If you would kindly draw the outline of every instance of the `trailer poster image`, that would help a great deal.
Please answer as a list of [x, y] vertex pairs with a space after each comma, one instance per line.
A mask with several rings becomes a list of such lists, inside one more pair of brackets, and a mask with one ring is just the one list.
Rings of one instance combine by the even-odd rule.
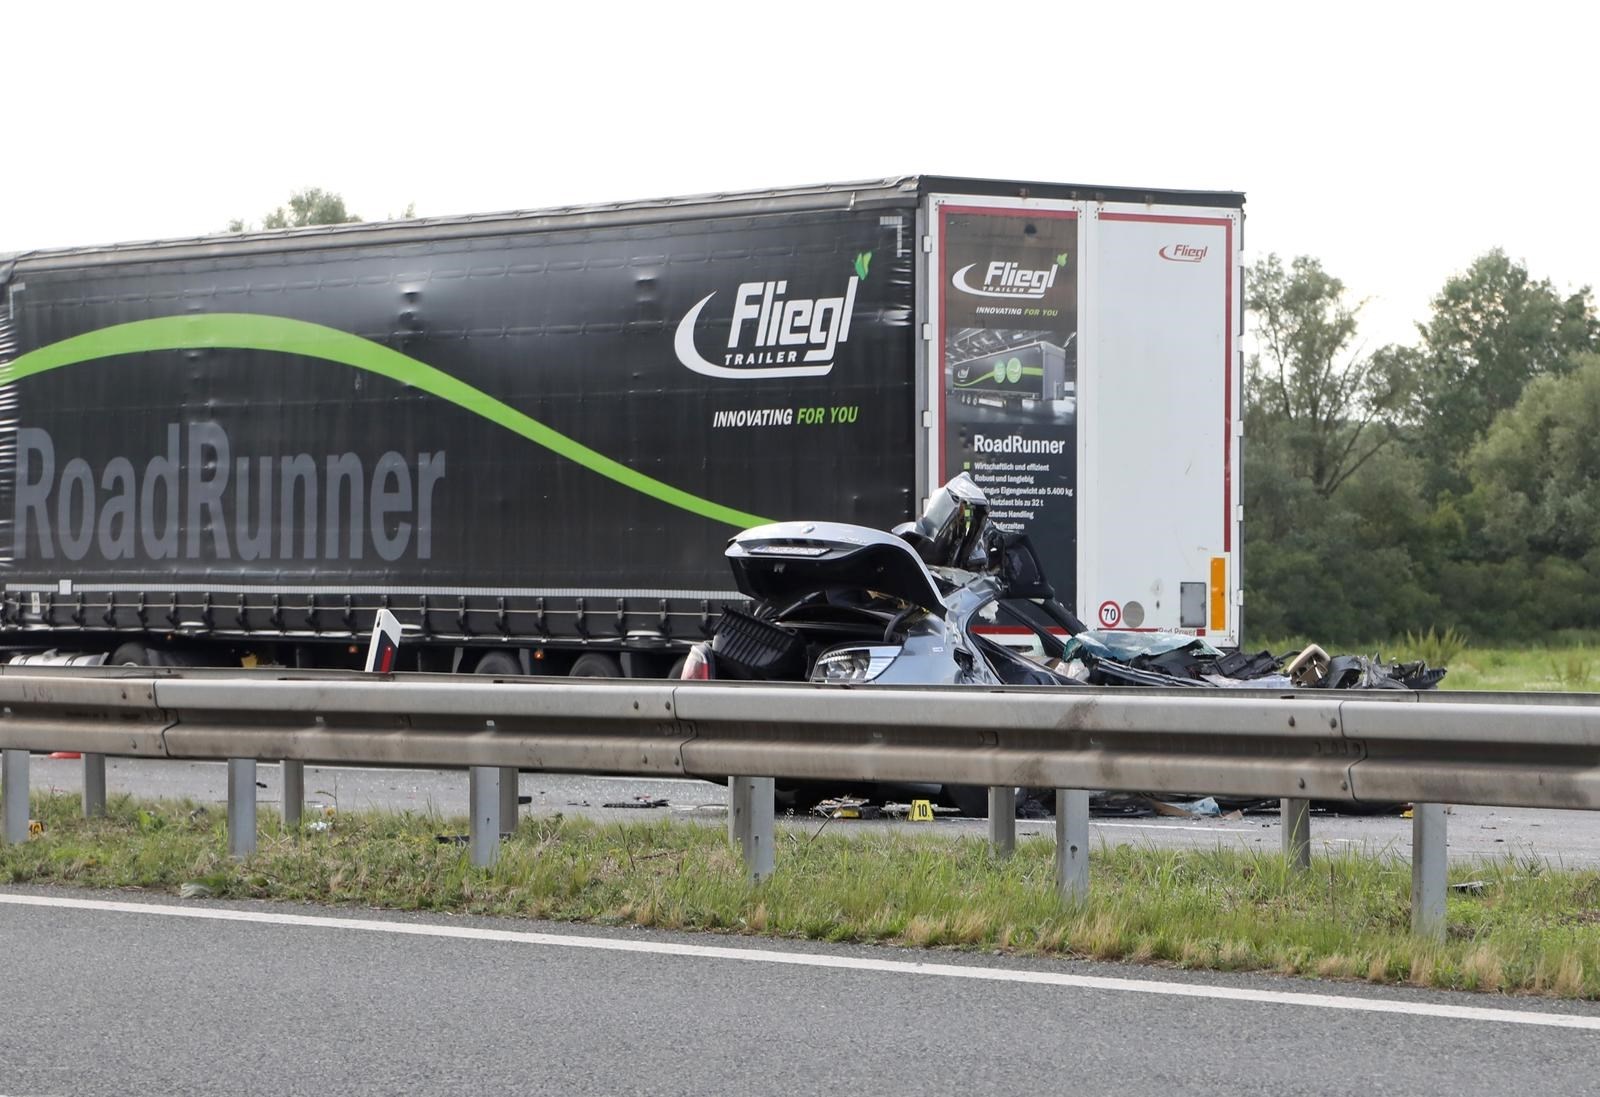
[[1060, 594], [1070, 595], [1076, 564], [1078, 219], [1071, 212], [945, 206], [940, 212], [940, 294], [944, 477], [967, 471], [990, 498], [993, 520], [1004, 530], [1028, 532]]

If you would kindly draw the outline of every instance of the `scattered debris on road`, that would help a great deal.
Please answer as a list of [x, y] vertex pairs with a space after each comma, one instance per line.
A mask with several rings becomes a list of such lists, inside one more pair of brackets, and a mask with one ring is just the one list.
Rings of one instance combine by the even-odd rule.
[[1168, 802], [1163, 800], [1152, 800], [1151, 803], [1156, 815], [1174, 817], [1216, 817], [1222, 814], [1221, 809], [1214, 797], [1207, 796], [1187, 803]]
[[881, 812], [885, 817], [911, 819], [915, 815], [919, 805], [927, 805], [926, 810], [934, 816], [959, 816], [959, 809], [942, 805], [934, 804], [929, 801], [918, 801], [911, 803], [888, 802], [882, 805]]
[[844, 796], [819, 801], [812, 809], [812, 814], [831, 819], [875, 819], [883, 816], [883, 810], [864, 798]]
[[669, 800], [665, 798], [657, 798], [644, 795], [636, 795], [629, 801], [616, 801], [603, 803], [601, 807], [609, 809], [634, 809], [661, 808], [669, 806]]

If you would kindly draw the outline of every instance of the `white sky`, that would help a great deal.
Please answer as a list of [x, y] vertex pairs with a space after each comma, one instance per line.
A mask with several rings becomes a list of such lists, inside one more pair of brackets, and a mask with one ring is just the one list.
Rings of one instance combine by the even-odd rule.
[[255, 221], [301, 186], [324, 186], [370, 221], [415, 205], [418, 215], [440, 215], [922, 173], [1247, 193], [1246, 258], [1312, 253], [1368, 303], [1362, 332], [1369, 345], [1408, 339], [1444, 279], [1496, 245], [1563, 290], [1600, 282], [1600, 227], [1592, 211], [1600, 173], [1597, 9], [1585, 3], [1199, 3], [1077, 4], [1056, 0], [948, 4], [901, 2], [571, 4], [391, 3], [17, 3], [0, 12], [0, 54], [7, 104], [0, 127], [0, 251], [209, 233], [236, 216]]

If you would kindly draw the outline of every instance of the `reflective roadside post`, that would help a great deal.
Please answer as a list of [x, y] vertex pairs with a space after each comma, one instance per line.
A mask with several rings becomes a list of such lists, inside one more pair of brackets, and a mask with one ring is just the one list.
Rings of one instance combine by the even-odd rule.
[[1446, 930], [1447, 860], [1447, 818], [1445, 806], [1441, 804], [1415, 803], [1413, 807], [1412, 888], [1412, 927], [1414, 935], [1440, 942], [1444, 941]]
[[1062, 898], [1071, 903], [1081, 903], [1087, 900], [1089, 892], [1089, 843], [1088, 822], [1089, 791], [1080, 789], [1056, 789], [1056, 869], [1058, 889]]
[[1014, 854], [1016, 839], [1016, 790], [1012, 787], [996, 787], [988, 788], [988, 824], [989, 840], [995, 855], [1001, 858], [1008, 858]]
[[281, 793], [283, 826], [288, 830], [296, 830], [301, 826], [304, 800], [304, 761], [285, 758], [281, 763]]
[[106, 755], [98, 753], [85, 752], [82, 757], [83, 767], [83, 782], [82, 805], [85, 818], [92, 818], [104, 816], [106, 811]]
[[228, 854], [235, 859], [242, 859], [255, 852], [257, 845], [256, 759], [230, 758], [227, 765], [228, 789]]
[[471, 816], [470, 835], [471, 862], [476, 868], [491, 868], [497, 862], [501, 836], [501, 768], [492, 766], [471, 766], [469, 770], [469, 803]]
[[1307, 869], [1310, 865], [1310, 823], [1309, 814], [1310, 800], [1301, 798], [1281, 798], [1280, 803], [1280, 817], [1283, 830], [1283, 852], [1290, 866], [1299, 869]]
[[516, 766], [499, 767], [499, 794], [500, 800], [498, 824], [502, 834], [513, 834], [517, 828], [519, 811], [519, 788], [520, 772]]
[[27, 840], [29, 819], [29, 751], [20, 749], [5, 749], [0, 755], [0, 797], [3, 801], [4, 826], [0, 833], [0, 842], [7, 844], [19, 844]]
[[771, 876], [774, 870], [775, 794], [775, 778], [730, 777], [729, 781], [730, 797], [729, 830], [730, 841], [739, 845], [749, 881], [756, 882]]

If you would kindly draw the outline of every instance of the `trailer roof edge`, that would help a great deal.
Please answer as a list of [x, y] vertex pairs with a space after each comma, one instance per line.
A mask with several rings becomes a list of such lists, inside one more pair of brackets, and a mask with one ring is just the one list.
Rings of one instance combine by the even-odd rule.
[[1243, 193], [1129, 188], [1004, 180], [912, 175], [877, 179], [592, 204], [311, 227], [21, 251], [0, 255], [0, 261], [33, 270], [63, 269], [155, 260], [202, 258], [441, 239], [465, 238], [677, 221], [714, 213], [724, 216], [749, 216], [902, 205], [938, 192], [990, 196], [1242, 208]]

